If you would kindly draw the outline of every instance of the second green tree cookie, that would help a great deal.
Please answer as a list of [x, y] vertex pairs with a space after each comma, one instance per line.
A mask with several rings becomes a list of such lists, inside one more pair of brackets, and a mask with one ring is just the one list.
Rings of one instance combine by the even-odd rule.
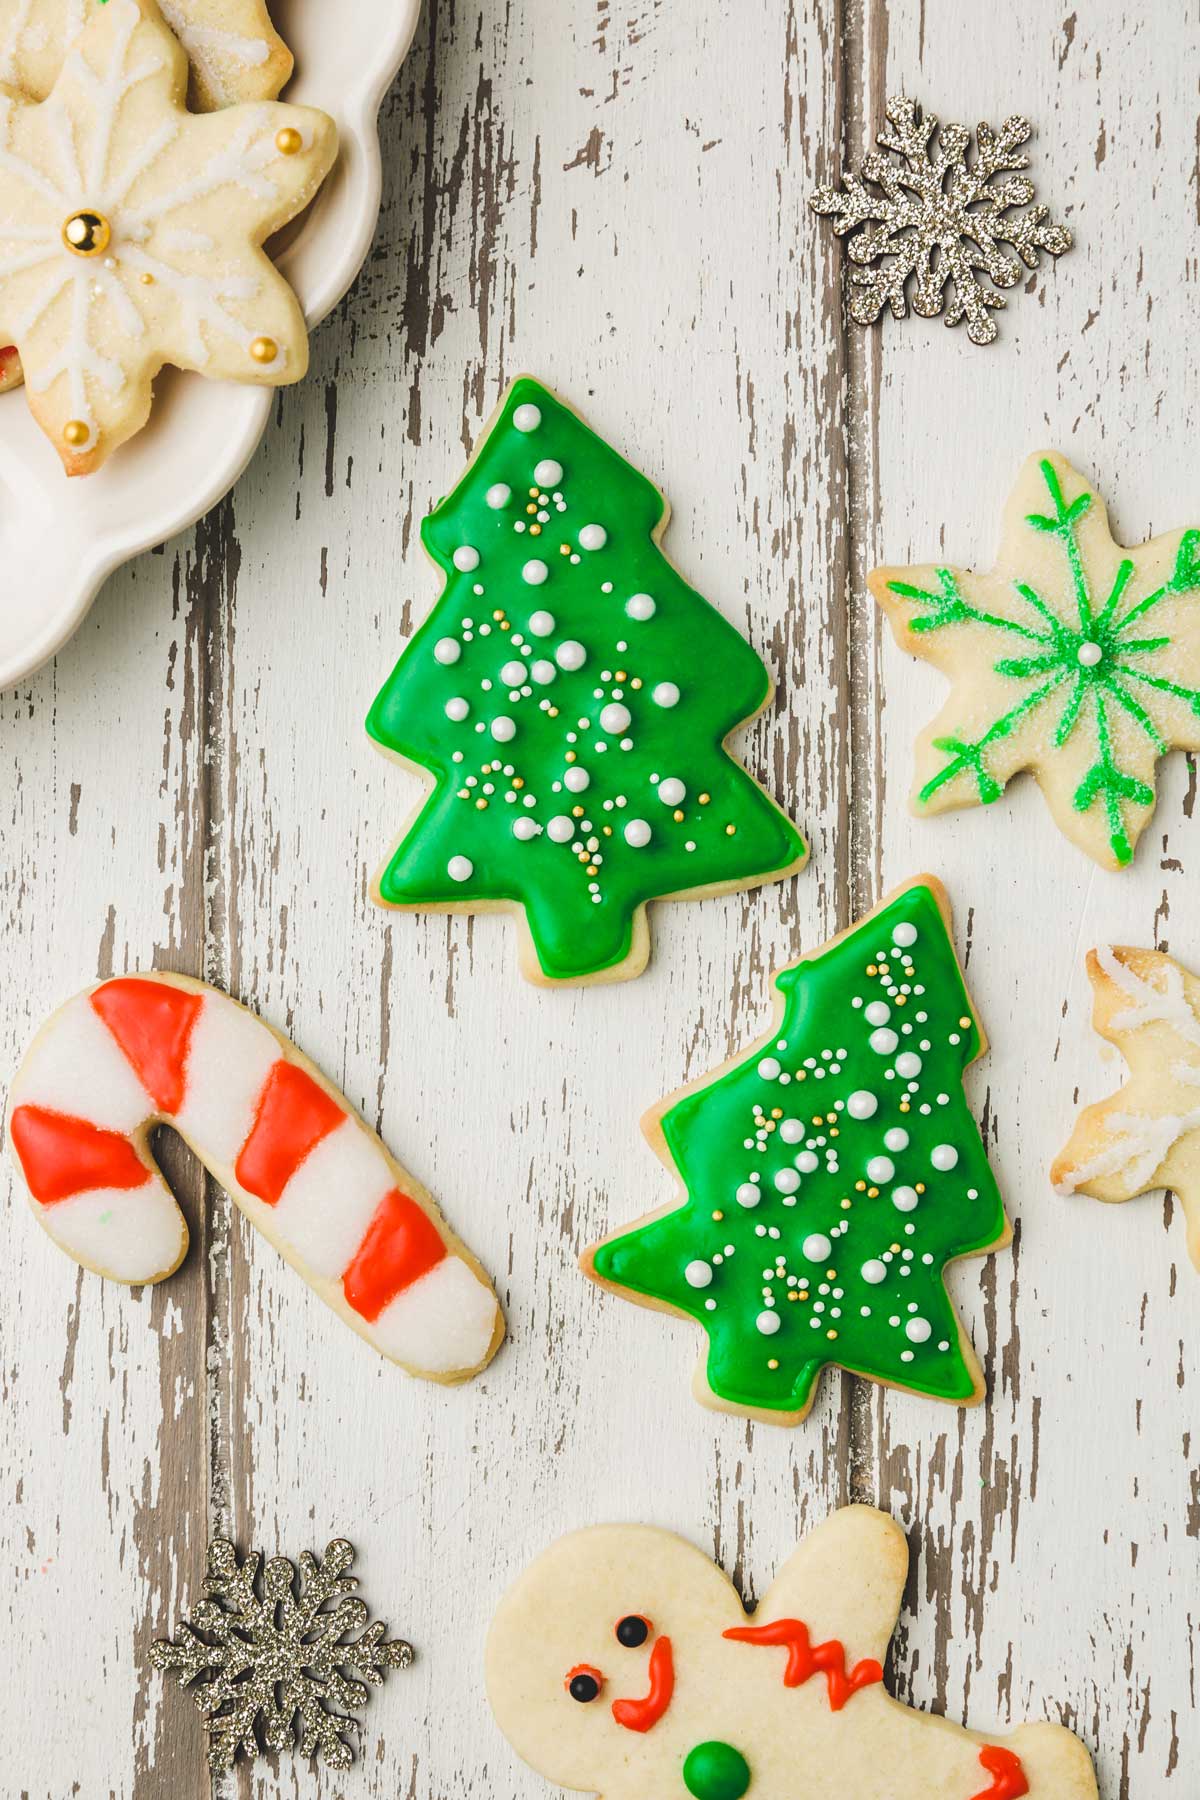
[[858, 924], [780, 974], [776, 1024], [764, 1040], [654, 1108], [642, 1125], [655, 1150], [681, 1177], [684, 1194], [669, 1206], [590, 1249], [582, 1260], [586, 1272], [627, 1298], [695, 1319], [708, 1333], [708, 1349], [694, 1382], [697, 1398], [717, 1408], [783, 1424], [798, 1423], [812, 1406], [820, 1373], [827, 1364], [947, 1401], [968, 1405], [984, 1397], [982, 1370], [945, 1289], [944, 1268], [951, 1259], [1004, 1246], [1011, 1230], [961, 1083], [964, 1071], [986, 1048], [955, 957], [945, 892], [931, 876], [920, 876], [890, 895]]
[[378, 696], [366, 721], [369, 734], [384, 750], [433, 777], [434, 785], [376, 879], [375, 897], [386, 906], [468, 912], [503, 907], [521, 918], [521, 972], [542, 983], [628, 978], [641, 972], [649, 954], [646, 902], [724, 892], [783, 877], [803, 864], [807, 849], [794, 826], [724, 746], [729, 735], [765, 707], [773, 689], [765, 665], [744, 638], [677, 573], [657, 546], [669, 512], [660, 492], [539, 383], [523, 377], [513, 383], [458, 486], [423, 523], [421, 540], [447, 584]]

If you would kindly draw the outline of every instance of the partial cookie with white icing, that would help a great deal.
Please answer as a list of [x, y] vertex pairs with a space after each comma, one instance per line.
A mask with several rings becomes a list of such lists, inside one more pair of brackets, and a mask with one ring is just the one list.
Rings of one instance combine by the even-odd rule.
[[[160, 11], [187, 51], [191, 66], [191, 97], [196, 110], [208, 111], [239, 102], [274, 99], [291, 75], [293, 56], [272, 25], [265, 0], [160, 0]], [[87, 22], [111, 0], [0, 0], [0, 83], [36, 100], [44, 99], [53, 88], [69, 51]]]
[[11, 1087], [8, 1137], [38, 1221], [60, 1248], [83, 1266], [116, 1281], [148, 1284], [168, 1277], [187, 1254], [187, 1225], [150, 1152], [151, 1134], [159, 1124], [171, 1124], [255, 1225], [330, 1307], [381, 1354], [427, 1380], [461, 1382], [490, 1362], [504, 1335], [503, 1317], [481, 1265], [447, 1225], [434, 1201], [296, 1046], [219, 990], [187, 977], [157, 974], [116, 978], [77, 996], [51, 1016], [34, 1040]]
[[260, 246], [307, 205], [336, 157], [336, 127], [323, 112], [271, 102], [237, 106], [199, 117], [186, 109], [187, 58], [150, 0], [108, 0], [85, 25], [48, 99], [37, 105], [0, 93], [0, 343], [14, 342], [22, 361], [30, 407], [72, 475], [91, 472], [150, 416], [153, 378], [166, 362], [217, 378], [276, 385], [298, 380], [307, 369], [307, 332], [299, 303]]
[[1122, 1202], [1153, 1190], [1169, 1188], [1177, 1194], [1186, 1219], [1188, 1252], [1200, 1271], [1200, 979], [1163, 952], [1122, 946], [1100, 947], [1087, 955], [1087, 973], [1093, 988], [1093, 1028], [1119, 1049], [1131, 1077], [1114, 1095], [1081, 1111], [1069, 1140], [1051, 1168], [1051, 1179], [1060, 1195], [1083, 1193], [1104, 1202]]
[[521, 1757], [552, 1783], [617, 1800], [897, 1800], [1094, 1800], [1098, 1789], [1088, 1751], [1067, 1729], [1048, 1723], [1023, 1724], [1000, 1741], [899, 1703], [883, 1686], [883, 1666], [903, 1595], [908, 1560], [904, 1534], [891, 1519], [869, 1507], [851, 1506], [835, 1513], [800, 1544], [749, 1618], [731, 1582], [703, 1553], [669, 1532], [638, 1525], [602, 1525], [566, 1536], [541, 1555], [501, 1600], [489, 1635], [485, 1662], [488, 1696], [499, 1726]]

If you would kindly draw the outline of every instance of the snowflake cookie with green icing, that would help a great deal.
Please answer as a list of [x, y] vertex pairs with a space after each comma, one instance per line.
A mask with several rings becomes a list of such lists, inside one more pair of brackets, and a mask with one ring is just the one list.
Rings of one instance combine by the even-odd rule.
[[801, 866], [807, 851], [796, 829], [725, 747], [728, 736], [768, 704], [772, 684], [758, 653], [674, 569], [658, 547], [669, 511], [659, 491], [540, 383], [522, 377], [512, 384], [459, 484], [422, 524], [422, 543], [445, 577], [444, 592], [377, 697], [366, 723], [369, 734], [387, 752], [433, 778], [434, 785], [376, 879], [374, 895], [383, 905], [467, 912], [503, 907], [521, 918], [521, 972], [543, 983], [627, 978], [639, 974], [648, 957], [647, 901], [721, 892], [780, 878]]
[[[160, 11], [187, 51], [191, 66], [193, 100], [198, 111], [210, 111], [232, 103], [275, 98], [292, 71], [292, 55], [272, 25], [264, 0], [160, 0]], [[0, 0], [0, 83], [39, 101], [51, 91], [67, 54], [88, 20], [112, 0]]]
[[307, 366], [307, 333], [299, 303], [261, 248], [266, 239], [307, 205], [336, 156], [336, 126], [321, 111], [269, 102], [239, 105], [201, 116], [186, 109], [187, 58], [151, 0], [107, 0], [85, 23], [48, 98], [31, 105], [0, 89], [0, 343], [14, 343], [21, 357], [30, 408], [71, 474], [89, 473], [147, 421], [155, 375], [166, 362], [219, 378], [275, 385], [299, 379]]
[[1178, 1196], [1185, 1217], [1191, 1262], [1200, 1270], [1200, 980], [1166, 953], [1143, 948], [1101, 947], [1088, 954], [1087, 971], [1093, 990], [1093, 1028], [1120, 1051], [1129, 1069], [1129, 1080], [1118, 1092], [1080, 1112], [1070, 1139], [1052, 1166], [1051, 1178], [1060, 1195], [1083, 1193], [1105, 1202], [1122, 1202], [1156, 1189], [1172, 1189]]
[[806, 1416], [826, 1364], [964, 1406], [983, 1398], [982, 1371], [945, 1288], [944, 1269], [951, 1259], [1004, 1246], [1010, 1227], [962, 1086], [964, 1071], [987, 1048], [954, 954], [945, 891], [931, 876], [920, 876], [890, 895], [861, 922], [777, 976], [776, 1023], [757, 1045], [655, 1107], [642, 1124], [655, 1151], [682, 1178], [683, 1198], [585, 1252], [584, 1271], [629, 1299], [694, 1319], [707, 1333], [708, 1347], [693, 1384], [698, 1399], [710, 1406], [786, 1425]]
[[1008, 503], [998, 563], [986, 574], [942, 565], [876, 569], [868, 579], [901, 647], [943, 669], [954, 685], [942, 712], [918, 739], [914, 810], [919, 813], [997, 801], [1012, 776], [1031, 769], [1061, 830], [1105, 868], [1126, 866], [1155, 806], [1155, 764], [1170, 748], [1200, 749], [1200, 529], [1177, 530], [1128, 551], [1112, 540], [1103, 503], [1065, 459], [1049, 451], [1029, 458]]

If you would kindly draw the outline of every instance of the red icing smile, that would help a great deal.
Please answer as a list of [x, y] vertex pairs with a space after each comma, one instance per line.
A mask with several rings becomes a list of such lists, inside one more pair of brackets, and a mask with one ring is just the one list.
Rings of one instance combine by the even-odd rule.
[[669, 1638], [661, 1637], [655, 1642], [649, 1658], [649, 1691], [643, 1699], [617, 1699], [612, 1704], [612, 1713], [617, 1722], [625, 1728], [642, 1733], [649, 1731], [664, 1715], [673, 1697], [674, 1685], [673, 1657]]

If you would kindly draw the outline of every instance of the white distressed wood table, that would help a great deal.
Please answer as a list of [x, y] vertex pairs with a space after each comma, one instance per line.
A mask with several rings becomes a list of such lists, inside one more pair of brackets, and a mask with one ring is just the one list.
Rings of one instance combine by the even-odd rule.
[[[213, 1792], [439, 1800], [548, 1794], [495, 1732], [481, 1689], [481, 1643], [496, 1593], [551, 1537], [582, 1522], [634, 1518], [674, 1527], [714, 1553], [753, 1595], [808, 1525], [851, 1497], [889, 1507], [906, 1525], [915, 1560], [894, 1661], [901, 1695], [982, 1726], [1048, 1714], [1078, 1728], [1097, 1755], [1104, 1800], [1196, 1800], [1200, 1537], [1196, 1420], [1200, 1293], [1169, 1198], [1113, 1208], [1055, 1198], [1045, 1174], [1077, 1104], [1113, 1085], [1091, 1032], [1081, 953], [1097, 939], [1157, 944], [1200, 966], [1191, 763], [1174, 757], [1132, 873], [1102, 875], [1065, 842], [1027, 781], [993, 810], [916, 823], [905, 810], [913, 735], [940, 698], [941, 680], [886, 642], [862, 578], [875, 559], [989, 561], [1009, 484], [1027, 451], [1052, 444], [1095, 477], [1127, 542], [1197, 519], [1196, 8], [1102, 0], [1079, 12], [1027, 0], [986, 8], [945, 0], [432, 1], [385, 114], [386, 196], [376, 249], [234, 495], [190, 533], [121, 572], [57, 663], [0, 702], [0, 1079], [50, 1008], [95, 976], [151, 965], [210, 977], [297, 1037], [429, 1185], [498, 1279], [511, 1339], [483, 1379], [448, 1394], [405, 1379], [347, 1332], [181, 1156], [174, 1158], [194, 1237], [187, 1266], [163, 1287], [132, 1292], [77, 1272], [35, 1227], [6, 1165], [0, 1333], [5, 1795], [194, 1797], [210, 1792], [198, 1716], [148, 1665], [147, 1646], [196, 1600], [210, 1528], [288, 1554], [348, 1534], [369, 1601], [421, 1654], [366, 1710], [362, 1760], [343, 1778], [260, 1761]], [[652, 967], [637, 983], [571, 994], [525, 986], [505, 922], [384, 915], [368, 902], [368, 878], [416, 792], [363, 738], [364, 710], [438, 584], [417, 550], [418, 519], [453, 480], [505, 381], [523, 368], [548, 380], [665, 489], [675, 509], [666, 549], [773, 664], [779, 693], [748, 739], [748, 760], [811, 835], [812, 862], [796, 880], [750, 895], [657, 911]], [[702, 1412], [688, 1396], [694, 1331], [603, 1295], [576, 1272], [580, 1246], [670, 1196], [670, 1182], [638, 1134], [640, 1110], [765, 1026], [769, 972], [849, 922], [899, 878], [928, 867], [948, 882], [969, 979], [993, 1043], [968, 1086], [1018, 1231], [1011, 1252], [961, 1265], [951, 1279], [988, 1374], [990, 1403], [966, 1413], [829, 1374], [807, 1424], [786, 1433]], [[1019, 290], [990, 351], [923, 320], [863, 333], [843, 327], [840, 246], [806, 199], [859, 151], [900, 87], [946, 119], [1031, 117], [1041, 195], [1077, 230], [1077, 249]]]

